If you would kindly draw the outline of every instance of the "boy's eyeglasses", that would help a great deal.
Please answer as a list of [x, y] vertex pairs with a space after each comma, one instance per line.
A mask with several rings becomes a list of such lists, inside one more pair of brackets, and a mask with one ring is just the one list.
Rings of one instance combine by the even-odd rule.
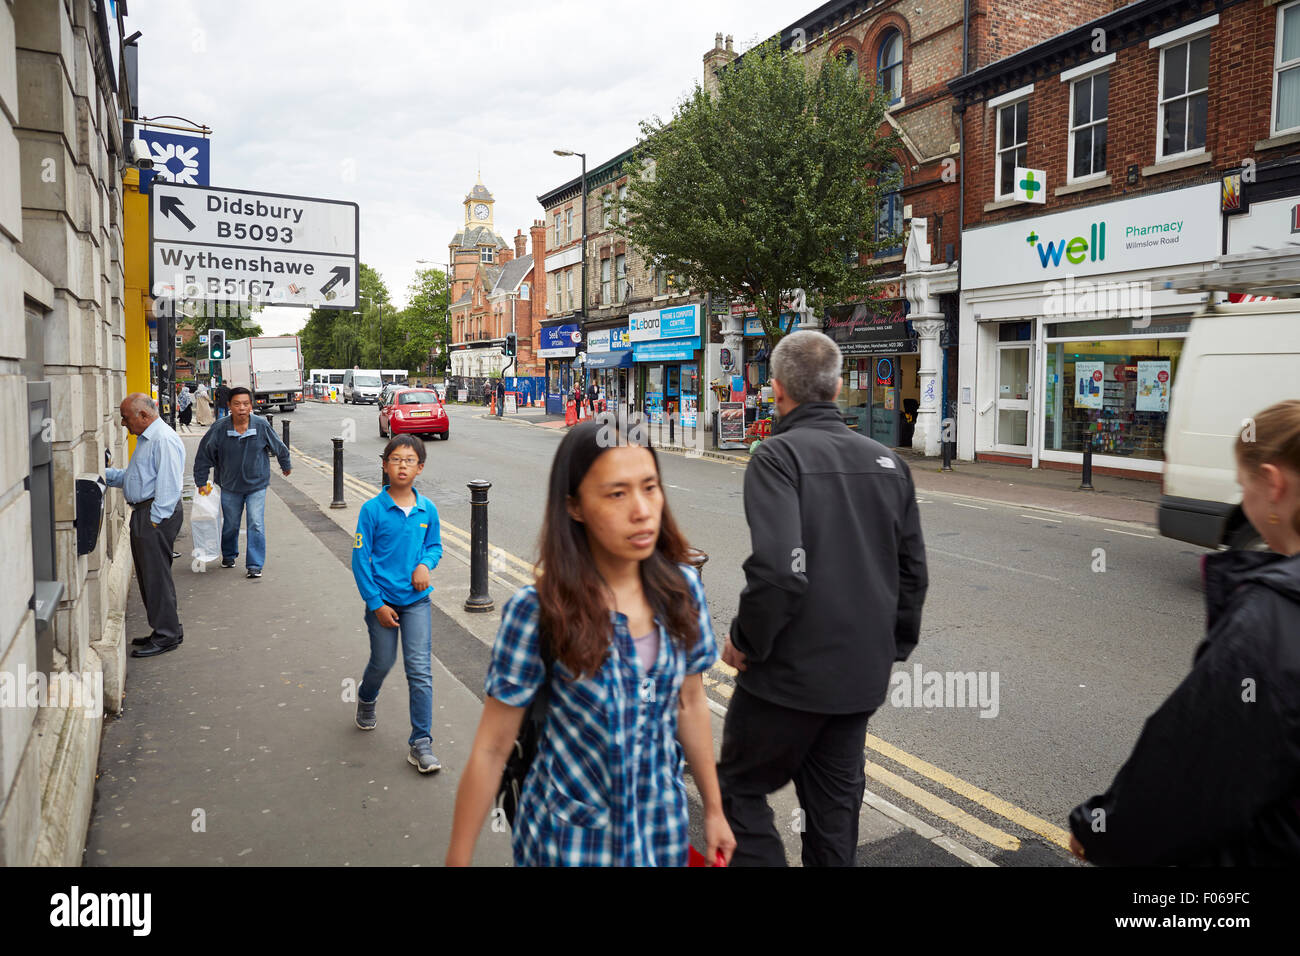
[[391, 457], [386, 460], [391, 464], [399, 466], [413, 466], [419, 463], [419, 458], [391, 458]]

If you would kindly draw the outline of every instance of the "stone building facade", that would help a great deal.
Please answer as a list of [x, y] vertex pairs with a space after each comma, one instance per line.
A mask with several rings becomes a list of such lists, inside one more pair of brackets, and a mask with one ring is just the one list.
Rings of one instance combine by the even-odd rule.
[[7, 543], [0, 567], [0, 794], [0, 865], [80, 864], [93, 794], [104, 708], [120, 709], [125, 658], [121, 631], [131, 561], [122, 495], [110, 491], [101, 529], [88, 553], [79, 553], [77, 523], [94, 524], [94, 512], [76, 512], [76, 477], [102, 475], [107, 453], [118, 466], [129, 458], [117, 407], [125, 392], [123, 116], [131, 116], [132, 94], [123, 75], [123, 8], [85, 0], [0, 0], [0, 539]]

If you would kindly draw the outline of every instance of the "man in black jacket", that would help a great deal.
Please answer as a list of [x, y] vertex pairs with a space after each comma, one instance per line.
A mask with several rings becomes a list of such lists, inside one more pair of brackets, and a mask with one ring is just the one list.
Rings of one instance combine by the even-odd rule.
[[924, 546], [912, 479], [907, 465], [887, 447], [846, 427], [836, 406], [842, 362], [836, 343], [820, 332], [801, 331], [786, 336], [772, 353], [772, 389], [781, 421], [748, 463], [743, 495], [753, 552], [744, 564], [746, 582], [723, 657], [740, 672], [724, 726], [719, 775], [727, 819], [739, 843], [731, 865], [785, 865], [785, 854], [766, 797], [793, 779], [800, 802], [803, 865], [853, 865], [865, 785], [864, 746], [867, 721], [885, 699], [893, 662], [905, 660], [919, 640], [921, 610], [928, 582]]

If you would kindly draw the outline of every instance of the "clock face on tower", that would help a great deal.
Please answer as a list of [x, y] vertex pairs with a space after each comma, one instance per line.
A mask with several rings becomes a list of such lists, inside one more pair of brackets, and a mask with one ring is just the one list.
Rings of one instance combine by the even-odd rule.
[[487, 205], [483, 203], [479, 203], [474, 206], [473, 211], [475, 218], [481, 221], [488, 219], [489, 211]]

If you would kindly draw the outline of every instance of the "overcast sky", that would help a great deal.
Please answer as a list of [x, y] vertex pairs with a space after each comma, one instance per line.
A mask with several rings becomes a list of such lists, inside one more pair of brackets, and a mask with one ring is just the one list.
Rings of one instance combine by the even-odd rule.
[[[814, 0], [664, 0], [635, 4], [566, 0], [498, 0], [494, 4], [427, 0], [130, 0], [127, 33], [139, 30], [140, 115], [176, 114], [212, 128], [211, 185], [353, 201], [360, 205], [360, 258], [377, 269], [400, 307], [420, 258], [446, 263], [448, 242], [463, 223], [463, 199], [479, 175], [496, 198], [495, 226], [507, 242], [543, 215], [535, 196], [579, 175], [579, 159], [553, 156], [555, 147], [585, 151], [591, 168], [635, 144], [640, 118], [668, 115], [702, 76], [702, 58], [717, 32], [732, 33], [739, 53], [818, 5]], [[268, 333], [293, 333], [306, 321], [306, 309], [268, 308], [261, 323]]]

